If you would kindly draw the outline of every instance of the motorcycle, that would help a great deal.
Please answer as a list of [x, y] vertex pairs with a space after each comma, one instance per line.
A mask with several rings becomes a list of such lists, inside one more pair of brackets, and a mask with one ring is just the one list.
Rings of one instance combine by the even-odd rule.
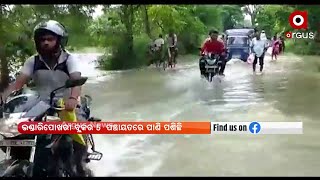
[[212, 82], [213, 77], [217, 75], [219, 72], [221, 67], [222, 61], [220, 61], [220, 56], [215, 54], [207, 53], [201, 58], [199, 63], [200, 69], [200, 70], [203, 69], [204, 71], [204, 75], [209, 82]]
[[[2, 114], [3, 115], [7, 118], [11, 116], [13, 113], [16, 118], [19, 113], [22, 117], [22, 115], [35, 105], [39, 97], [37, 93], [31, 89], [27, 88], [22, 88], [22, 89], [14, 91], [9, 95], [6, 101], [3, 106], [3, 114], [0, 113], [0, 119]], [[88, 119], [90, 118], [90, 107], [92, 100], [91, 96], [87, 95], [85, 95], [80, 97], [80, 102], [81, 104], [80, 109], [81, 107], [84, 113], [85, 111], [85, 118]]]
[[[76, 176], [76, 172], [73, 171], [75, 164], [71, 162], [73, 155], [73, 149], [70, 136], [66, 135], [28, 135], [19, 133], [17, 129], [18, 123], [28, 121], [59, 121], [60, 119], [56, 113], [64, 109], [60, 107], [57, 107], [53, 101], [56, 91], [65, 88], [69, 88], [82, 85], [86, 82], [87, 78], [82, 78], [78, 80], [70, 80], [66, 81], [65, 85], [52, 91], [50, 95], [50, 102], [49, 104], [42, 101], [36, 101], [27, 105], [34, 104], [32, 108], [25, 112], [20, 113], [20, 118], [7, 118], [0, 120], [6, 125], [0, 126], [0, 137], [4, 138], [0, 142], [0, 147], [5, 147], [6, 161], [11, 160], [12, 162], [2, 175], [2, 177], [33, 177], [34, 167], [35, 155], [42, 151], [48, 153], [41, 158], [46, 158], [45, 156], [51, 156], [63, 148], [64, 152], [70, 152], [68, 153], [60, 153], [57, 162], [59, 163], [54, 167], [56, 174], [53, 176], [62, 177], [71, 177]], [[95, 150], [95, 144], [92, 135], [88, 135], [87, 143], [91, 148], [91, 152], [88, 152], [85, 160], [86, 164], [92, 160], [101, 160], [103, 154]], [[86, 97], [83, 99], [89, 108], [91, 98]], [[89, 121], [96, 122], [102, 121], [100, 119], [92, 117], [87, 120]], [[44, 169], [45, 176], [48, 176], [49, 167]], [[2, 101], [1, 107], [3, 111], [5, 109]], [[44, 143], [44, 138], [47, 141]], [[0, 114], [4, 114], [1, 111]], [[40, 143], [42, 139], [42, 144]], [[50, 162], [46, 164], [50, 164]]]

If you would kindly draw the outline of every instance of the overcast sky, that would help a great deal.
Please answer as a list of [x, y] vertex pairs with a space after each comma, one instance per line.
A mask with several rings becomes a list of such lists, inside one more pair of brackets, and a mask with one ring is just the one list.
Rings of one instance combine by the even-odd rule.
[[98, 5], [95, 9], [95, 13], [94, 11], [93, 16], [94, 19], [102, 15], [103, 13], [102, 8], [103, 10], [103, 6], [102, 5]]
[[[103, 10], [102, 12], [103, 6], [104, 5], [97, 5], [96, 9], [95, 7], [95, 12], [93, 13], [93, 17], [94, 19], [102, 15], [103, 15]], [[112, 4], [114, 5], [110, 5], [110, 7], [120, 6], [118, 5], [120, 4]]]

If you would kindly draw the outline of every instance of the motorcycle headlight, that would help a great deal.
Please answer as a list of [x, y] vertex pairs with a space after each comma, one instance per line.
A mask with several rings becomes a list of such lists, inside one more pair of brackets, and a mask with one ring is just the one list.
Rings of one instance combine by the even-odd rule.
[[210, 65], [211, 65], [215, 64], [216, 60], [217, 59], [212, 59], [214, 60], [207, 60], [207, 64]]

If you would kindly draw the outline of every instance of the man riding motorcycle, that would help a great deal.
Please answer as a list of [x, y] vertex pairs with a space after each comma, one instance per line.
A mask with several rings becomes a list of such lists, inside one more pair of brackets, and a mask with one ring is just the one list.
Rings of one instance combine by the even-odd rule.
[[210, 53], [220, 55], [220, 57], [219, 61], [221, 61], [222, 62], [221, 67], [219, 73], [219, 75], [224, 75], [224, 72], [226, 64], [226, 56], [224, 43], [218, 40], [218, 38], [219, 32], [215, 30], [211, 30], [209, 33], [210, 39], [207, 39], [205, 43], [203, 45], [200, 52], [200, 56], [202, 56], [199, 61], [199, 64], [201, 76], [204, 76], [205, 70], [205, 63], [201, 61], [203, 58], [204, 53]]
[[[2, 100], [5, 100], [12, 91], [21, 89], [28, 81], [31, 77], [33, 80], [35, 85], [35, 89], [39, 94], [40, 99], [44, 101], [49, 101], [50, 97], [50, 92], [58, 87], [63, 86], [67, 79], [78, 79], [82, 76], [77, 64], [79, 60], [74, 56], [70, 54], [65, 50], [68, 40], [68, 34], [64, 26], [58, 22], [53, 20], [49, 20], [41, 23], [36, 26], [34, 30], [34, 41], [38, 54], [27, 59], [22, 68], [19, 75], [14, 83], [11, 84], [1, 95]], [[81, 87], [75, 87], [63, 90], [56, 94], [56, 98], [63, 98], [65, 103], [65, 110], [71, 110], [76, 109], [77, 119], [80, 120], [86, 120], [84, 117], [84, 113], [81, 108], [77, 108], [79, 101], [78, 101], [81, 94]], [[86, 172], [84, 161], [87, 155], [87, 146], [73, 141], [76, 168], [78, 176], [85, 176]], [[50, 156], [50, 149], [48, 153], [46, 150], [42, 149], [37, 152], [34, 161], [34, 165], [33, 176], [44, 176], [43, 168], [48, 166], [48, 156]], [[38, 141], [47, 142], [46, 138], [41, 138], [39, 136]]]

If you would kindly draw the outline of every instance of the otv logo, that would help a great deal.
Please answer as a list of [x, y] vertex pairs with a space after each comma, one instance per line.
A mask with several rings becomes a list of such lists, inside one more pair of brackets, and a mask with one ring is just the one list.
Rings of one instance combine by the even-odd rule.
[[308, 27], [308, 12], [306, 11], [295, 11], [291, 13], [289, 17], [289, 22], [291, 27], [295, 29], [307, 29]]
[[250, 122], [249, 129], [252, 134], [258, 134], [261, 130], [261, 125], [257, 122], [252, 122], [251, 124]]

